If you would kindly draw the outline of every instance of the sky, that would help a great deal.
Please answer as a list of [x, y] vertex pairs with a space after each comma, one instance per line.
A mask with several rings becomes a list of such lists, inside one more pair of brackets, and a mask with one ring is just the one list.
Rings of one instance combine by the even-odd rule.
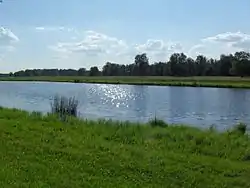
[[241, 50], [250, 51], [250, 26], [248, 22], [250, 18], [250, 0], [244, 0], [165, 0], [128, 0], [124, 1], [114, 0], [4, 0], [0, 5], [0, 72], [9, 72], [23, 69], [42, 68], [72, 68], [77, 69], [81, 67], [89, 68], [93, 66], [102, 67], [107, 61], [126, 64], [132, 63], [136, 54], [147, 53], [151, 63], [158, 61], [167, 61], [171, 54], [181, 52], [193, 58], [200, 54], [210, 57], [217, 58], [222, 54], [234, 53]]

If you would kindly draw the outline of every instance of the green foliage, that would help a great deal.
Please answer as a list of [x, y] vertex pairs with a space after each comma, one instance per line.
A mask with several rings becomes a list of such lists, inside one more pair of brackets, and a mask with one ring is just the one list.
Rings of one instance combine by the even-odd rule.
[[171, 55], [168, 61], [164, 62], [160, 62], [150, 63], [146, 53], [138, 54], [135, 57], [134, 61], [130, 64], [123, 65], [118, 63], [107, 62], [100, 71], [96, 65], [87, 70], [85, 68], [81, 68], [77, 70], [69, 69], [44, 69], [24, 70], [18, 71], [12, 74], [2, 75], [3, 76], [16, 77], [51, 76], [117, 76], [185, 76], [237, 76], [250, 76], [250, 53], [242, 51], [232, 54], [226, 55], [222, 54], [219, 59], [209, 59], [203, 55], [199, 55], [194, 59], [188, 57], [183, 53], [175, 53]]
[[80, 80], [78, 79], [76, 79], [72, 82], [76, 83], [80, 83]]
[[63, 96], [56, 95], [53, 99], [53, 102], [51, 104], [51, 113], [54, 114], [58, 114], [61, 119], [66, 120], [67, 116], [70, 116], [77, 117], [77, 113], [78, 101], [73, 97], [68, 98]]
[[89, 76], [99, 76], [100, 75], [100, 71], [99, 71], [98, 67], [94, 66], [95, 67], [91, 67], [89, 72]]
[[153, 127], [165, 127], [169, 125], [164, 121], [160, 119], [159, 119], [155, 116], [156, 117], [148, 122], [150, 126], [151, 125]]
[[36, 113], [29, 113], [24, 111], [0, 108], [0, 181], [1, 187], [99, 187], [171, 187], [175, 188], [188, 187], [205, 188], [209, 187], [218, 188], [225, 187], [229, 188], [244, 187], [250, 187], [249, 177], [250, 171], [250, 138], [246, 135], [241, 134], [219, 133], [215, 131], [204, 130], [180, 125], [161, 127], [154, 127], [144, 124], [106, 120], [95, 121], [72, 118], [65, 122], [60, 121], [56, 116], [52, 114], [41, 116]]
[[233, 129], [233, 132], [237, 132], [241, 134], [245, 134], [247, 130], [247, 125], [243, 123], [238, 123], [240, 124], [235, 125]]

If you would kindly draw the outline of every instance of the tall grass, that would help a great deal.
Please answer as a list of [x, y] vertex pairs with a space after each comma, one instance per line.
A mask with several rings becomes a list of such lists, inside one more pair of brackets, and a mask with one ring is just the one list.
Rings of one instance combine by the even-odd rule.
[[60, 118], [64, 120], [69, 116], [77, 117], [78, 113], [77, 109], [79, 104], [78, 100], [75, 99], [75, 97], [69, 97], [69, 98], [62, 96], [56, 95], [55, 97], [54, 95], [53, 101], [51, 103], [51, 113], [54, 114], [59, 115]]

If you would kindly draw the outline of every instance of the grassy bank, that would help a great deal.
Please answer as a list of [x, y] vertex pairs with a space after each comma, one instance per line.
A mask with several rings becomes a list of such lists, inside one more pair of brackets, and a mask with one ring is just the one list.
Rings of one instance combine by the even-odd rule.
[[62, 76], [53, 76], [49, 77], [43, 76], [45, 77], [1, 77], [0, 80], [5, 81], [41, 81], [64, 82], [87, 83], [94, 83], [117, 84], [121, 84], [144, 85], [151, 85], [174, 86], [181, 86], [202, 87], [208, 87], [231, 88], [250, 88], [250, 78], [230, 77], [131, 77], [91, 77], [69, 76], [68, 77]]
[[1, 187], [109, 187], [174, 187], [214, 187], [234, 187], [250, 187], [250, 139], [245, 135], [238, 133], [218, 133], [212, 130], [203, 131], [195, 128], [181, 126], [153, 127], [149, 125], [145, 125], [107, 121], [93, 121], [72, 119], [67, 122], [60, 121], [54, 116], [42, 116], [38, 113], [30, 114], [24, 111], [0, 108], [0, 183]]

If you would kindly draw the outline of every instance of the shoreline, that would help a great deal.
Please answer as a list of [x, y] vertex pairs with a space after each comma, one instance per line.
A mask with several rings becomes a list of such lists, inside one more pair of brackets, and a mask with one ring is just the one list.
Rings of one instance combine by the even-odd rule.
[[83, 83], [102, 84], [125, 85], [129, 85], [162, 86], [167, 86], [190, 87], [198, 87], [221, 88], [227, 88], [246, 89], [250, 89], [250, 79], [246, 78], [238, 78], [232, 77], [231, 79], [228, 77], [218, 77], [218, 79], [212, 77], [206, 78], [208, 77], [198, 77], [194, 78], [190, 77], [181, 78], [175, 77], [144, 77], [146, 78], [140, 77], [101, 77], [79, 77], [69, 76], [65, 77], [61, 76], [53, 76], [49, 77], [45, 76], [46, 77], [0, 77], [0, 81], [22, 81], [33, 82], [31, 81], [38, 82], [54, 82]]

